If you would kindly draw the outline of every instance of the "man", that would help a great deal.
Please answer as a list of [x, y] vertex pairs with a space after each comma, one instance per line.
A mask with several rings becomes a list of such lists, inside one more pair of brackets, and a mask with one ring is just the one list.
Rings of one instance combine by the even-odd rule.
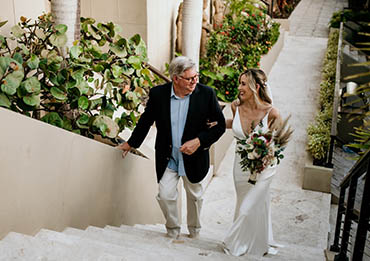
[[[177, 185], [180, 177], [182, 177], [187, 196], [187, 221], [189, 233], [189, 237], [194, 238], [198, 237], [200, 228], [200, 213], [202, 205], [203, 188], [200, 183], [206, 175], [209, 169], [209, 147], [221, 137], [225, 130], [225, 120], [214, 92], [212, 88], [198, 83], [198, 76], [195, 63], [187, 57], [182, 56], [174, 59], [169, 66], [169, 71], [172, 82], [151, 89], [146, 107], [128, 141], [117, 147], [123, 150], [124, 157], [131, 148], [138, 148], [142, 143], [154, 122], [157, 129], [157, 133], [155, 145], [156, 171], [159, 184], [159, 192], [157, 198], [162, 211], [166, 219], [167, 237], [178, 238], [180, 231], [180, 225], [177, 204]], [[217, 122], [217, 125], [210, 125], [209, 122]]]

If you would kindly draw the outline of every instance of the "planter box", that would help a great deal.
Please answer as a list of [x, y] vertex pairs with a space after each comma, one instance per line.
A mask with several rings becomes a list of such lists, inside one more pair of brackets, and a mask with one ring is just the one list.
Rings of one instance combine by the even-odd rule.
[[149, 160], [130, 154], [123, 160], [119, 150], [107, 145], [8, 110], [0, 108], [1, 130], [0, 145], [0, 238], [4, 237], [8, 232], [13, 231], [29, 234], [34, 234], [42, 228], [46, 228], [60, 231], [69, 226], [83, 229], [90, 225], [99, 226], [144, 223], [162, 223], [164, 220], [155, 197], [157, 193], [157, 186], [154, 163], [154, 151], [144, 143], [140, 150], [150, 158]]
[[333, 169], [319, 166], [316, 166], [312, 164], [312, 157], [308, 155], [304, 169], [303, 183], [302, 188], [304, 189], [322, 192], [329, 193], [331, 192], [331, 180]]

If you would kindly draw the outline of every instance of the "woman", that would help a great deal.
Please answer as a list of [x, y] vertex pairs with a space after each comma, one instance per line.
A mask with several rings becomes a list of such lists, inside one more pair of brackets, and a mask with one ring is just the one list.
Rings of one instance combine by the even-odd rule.
[[[269, 252], [269, 245], [273, 245], [272, 229], [270, 215], [270, 185], [275, 172], [275, 167], [268, 167], [258, 175], [257, 181], [254, 185], [248, 182], [250, 173], [242, 171], [240, 164], [241, 159], [238, 153], [235, 153], [235, 159], [233, 172], [234, 178], [234, 182], [237, 195], [237, 200], [234, 219], [234, 223], [228, 231], [223, 243], [224, 251], [228, 254], [239, 256], [245, 254], [257, 255], [261, 256]], [[238, 100], [234, 101], [231, 106], [233, 113], [233, 119], [228, 119], [226, 123], [227, 128], [232, 128], [234, 135], [240, 139], [245, 139], [253, 130], [261, 130], [265, 133], [273, 123], [281, 120], [278, 110], [272, 106], [272, 101], [269, 95], [269, 91], [266, 85], [266, 76], [258, 69], [248, 69], [239, 76], [239, 93]]]

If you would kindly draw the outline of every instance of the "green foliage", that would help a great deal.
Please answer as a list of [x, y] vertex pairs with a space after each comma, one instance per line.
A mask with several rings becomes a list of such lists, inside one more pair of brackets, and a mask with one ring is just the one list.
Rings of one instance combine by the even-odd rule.
[[319, 101], [320, 108], [315, 118], [315, 122], [310, 124], [307, 130], [308, 137], [307, 150], [310, 152], [314, 159], [320, 160], [326, 158], [326, 154], [329, 148], [331, 136], [330, 137], [333, 108], [333, 102], [335, 85], [336, 69], [336, 64], [338, 47], [339, 31], [334, 29], [330, 33], [328, 41], [327, 48], [323, 62], [322, 75], [322, 80], [320, 84], [319, 97]]
[[333, 13], [333, 14], [329, 22], [329, 27], [335, 28], [339, 28], [341, 22], [354, 21], [358, 21], [369, 22], [370, 20], [369, 13], [370, 12], [366, 10], [358, 11], [354, 11], [350, 9], [344, 9]]
[[[130, 128], [135, 125], [138, 114], [138, 107], [147, 94], [147, 90], [152, 86], [156, 80], [146, 66], [147, 58], [145, 43], [138, 34], [127, 40], [118, 34], [118, 27], [112, 23], [96, 23], [92, 18], [81, 18], [81, 39], [69, 49], [65, 48], [67, 25], [55, 25], [50, 14], [44, 14], [35, 21], [21, 17], [21, 22], [11, 28], [12, 36], [8, 37], [0, 36], [0, 106], [41, 120], [64, 129], [90, 137], [97, 135], [114, 139], [126, 127]], [[121, 108], [125, 108], [119, 118], [113, 118], [113, 113]]]
[[266, 54], [277, 40], [280, 34], [279, 29], [280, 24], [273, 22], [266, 14], [266, 9], [257, 8], [253, 3], [255, 1], [241, 0], [229, 0], [229, 11], [226, 15], [222, 24], [218, 25], [216, 29], [210, 34], [210, 38], [207, 44], [207, 52], [206, 57], [200, 60], [200, 67], [201, 81], [215, 88], [218, 98], [223, 101], [230, 102], [234, 100], [237, 96], [238, 76], [242, 72], [247, 68], [258, 67], [262, 55]]

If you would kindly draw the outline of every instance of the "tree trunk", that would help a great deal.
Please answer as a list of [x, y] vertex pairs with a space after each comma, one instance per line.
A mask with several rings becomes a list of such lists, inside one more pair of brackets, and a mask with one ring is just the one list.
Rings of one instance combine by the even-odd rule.
[[80, 9], [80, 0], [51, 0], [51, 11], [55, 20], [56, 24], [63, 24], [67, 25], [68, 29], [67, 34], [68, 39], [66, 47], [71, 47], [75, 40], [79, 39], [79, 31]]
[[182, 21], [182, 54], [190, 58], [197, 64], [197, 68], [199, 68], [199, 58], [200, 44], [202, 23], [203, 1], [197, 0], [183, 0]]

